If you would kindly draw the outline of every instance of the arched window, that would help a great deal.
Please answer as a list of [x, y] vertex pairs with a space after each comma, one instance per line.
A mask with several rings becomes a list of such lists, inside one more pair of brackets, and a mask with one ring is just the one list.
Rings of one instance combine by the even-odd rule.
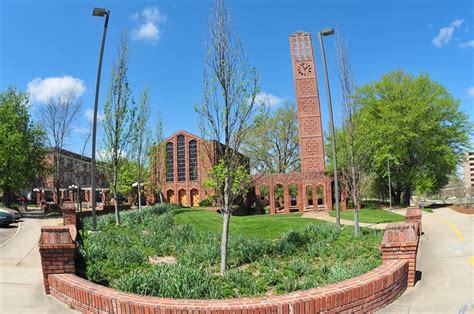
[[178, 172], [178, 181], [184, 181], [186, 180], [185, 157], [185, 138], [182, 134], [177, 137], [177, 152]]
[[174, 181], [174, 177], [173, 160], [173, 144], [172, 142], [168, 142], [166, 145], [166, 180], [167, 182], [171, 182]]
[[189, 143], [189, 180], [196, 180], [198, 179], [198, 175], [197, 154], [197, 144], [196, 140], [191, 140]]

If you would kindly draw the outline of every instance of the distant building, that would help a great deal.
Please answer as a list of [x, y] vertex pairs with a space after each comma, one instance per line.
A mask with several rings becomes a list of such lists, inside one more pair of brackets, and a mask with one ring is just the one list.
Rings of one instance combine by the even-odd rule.
[[[208, 172], [218, 161], [218, 145], [223, 145], [213, 141], [208, 141], [185, 131], [181, 130], [176, 132], [164, 140], [164, 149], [159, 153], [155, 154], [155, 158], [152, 162], [152, 167], [153, 171], [151, 180], [153, 184], [162, 195], [161, 196], [167, 203], [178, 204], [182, 206], [191, 207], [199, 206], [200, 201], [211, 196], [215, 196], [215, 191], [204, 187], [203, 182], [208, 176]], [[157, 202], [160, 196], [156, 193], [148, 193], [151, 197], [148, 202]], [[248, 166], [248, 158], [242, 155], [242, 162]]]
[[[77, 187], [81, 187], [81, 202], [91, 203], [91, 158], [66, 150], [62, 149], [58, 155], [59, 157], [56, 167], [59, 167], [60, 179], [60, 186], [59, 188], [61, 200], [67, 199], [76, 202], [77, 200]], [[57, 192], [54, 186], [54, 175], [55, 153], [53, 150], [46, 154], [46, 161], [50, 169], [49, 175], [37, 179], [33, 191], [35, 193], [37, 206], [39, 207], [45, 204], [57, 201]], [[104, 175], [100, 171], [100, 166], [99, 168], [96, 181], [97, 183], [97, 188], [96, 192], [98, 201], [101, 201], [104, 190], [108, 190]]]
[[466, 152], [465, 154], [464, 167], [464, 180], [466, 192], [467, 193], [472, 195], [473, 194], [474, 182], [474, 152]]
[[[271, 214], [295, 211], [303, 212], [307, 210], [332, 210], [333, 198], [332, 188], [333, 184], [333, 178], [325, 174], [325, 163], [324, 144], [319, 95], [311, 34], [306, 32], [299, 31], [289, 36], [293, 70], [293, 75], [298, 113], [298, 129], [300, 149], [301, 171], [288, 173], [276, 173], [264, 175], [257, 175], [253, 177], [253, 187], [246, 199], [249, 203], [254, 201], [258, 210], [262, 212], [266, 206]], [[216, 143], [207, 141], [184, 131], [179, 131], [165, 140], [165, 152], [156, 158], [153, 168], [152, 181], [162, 193], [162, 197], [168, 202], [190, 207], [199, 205], [200, 200], [215, 194], [215, 191], [204, 188], [202, 184], [207, 177], [208, 172], [218, 160]], [[341, 206], [344, 210], [346, 204], [346, 195], [344, 191], [341, 195]], [[248, 164], [248, 159], [243, 155], [243, 161]], [[157, 202], [156, 197], [148, 202]]]

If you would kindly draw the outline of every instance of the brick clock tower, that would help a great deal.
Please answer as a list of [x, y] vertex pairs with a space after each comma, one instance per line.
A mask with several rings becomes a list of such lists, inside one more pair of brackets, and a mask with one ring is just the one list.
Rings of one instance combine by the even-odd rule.
[[289, 36], [291, 51], [293, 70], [298, 116], [298, 122], [300, 149], [301, 167], [301, 172], [310, 171], [324, 171], [325, 167], [324, 156], [324, 147], [319, 94], [316, 77], [316, 73], [311, 36], [309, 32], [298, 31]]

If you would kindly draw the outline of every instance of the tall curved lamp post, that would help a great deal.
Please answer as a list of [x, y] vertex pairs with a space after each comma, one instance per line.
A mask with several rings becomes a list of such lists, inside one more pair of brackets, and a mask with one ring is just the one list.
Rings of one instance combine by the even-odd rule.
[[337, 162], [336, 143], [333, 116], [331, 98], [329, 81], [323, 41], [323, 36], [329, 36], [335, 33], [333, 28], [327, 28], [318, 32], [319, 39], [325, 78], [326, 87], [328, 103], [328, 109], [330, 121], [330, 125], [332, 144], [333, 165], [334, 175], [334, 190], [335, 196], [336, 218], [336, 224], [339, 225], [340, 223], [339, 193], [337, 170]]
[[92, 230], [95, 231], [96, 229], [96, 163], [96, 142], [97, 120], [98, 103], [101, 72], [103, 55], [107, 31], [108, 22], [110, 14], [110, 10], [103, 8], [93, 8], [93, 16], [104, 17], [105, 15], [104, 27], [99, 58], [96, 86], [95, 98], [93, 116], [92, 146], [91, 163], [91, 185], [92, 207]]

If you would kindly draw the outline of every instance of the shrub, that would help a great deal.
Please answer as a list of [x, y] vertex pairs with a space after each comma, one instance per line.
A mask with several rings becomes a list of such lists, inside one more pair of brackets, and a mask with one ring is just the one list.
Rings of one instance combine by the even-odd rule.
[[[381, 254], [379, 247], [382, 232], [362, 229], [362, 235], [356, 238], [352, 237], [352, 228], [339, 227], [329, 224], [310, 224], [301, 230], [293, 230], [276, 239], [265, 239], [234, 234], [229, 238], [228, 255], [229, 269], [225, 278], [219, 274], [220, 252], [220, 232], [201, 232], [186, 224], [177, 224], [175, 219], [176, 207], [165, 204], [159, 204], [138, 210], [122, 212], [122, 225], [116, 227], [113, 214], [100, 216], [97, 221], [98, 231], [94, 233], [85, 233], [78, 251], [85, 263], [84, 274], [89, 280], [121, 290], [146, 295], [179, 298], [219, 298], [238, 297], [285, 293], [297, 290], [315, 287], [353, 277], [368, 271], [381, 263]], [[162, 256], [173, 256], [177, 262], [173, 264], [160, 263], [152, 264], [149, 259]], [[91, 220], [87, 218], [83, 220], [84, 229], [90, 228]]]
[[214, 205], [215, 203], [216, 197], [215, 195], [211, 195], [206, 198], [202, 199], [199, 203], [199, 206], [204, 207], [209, 207]]

